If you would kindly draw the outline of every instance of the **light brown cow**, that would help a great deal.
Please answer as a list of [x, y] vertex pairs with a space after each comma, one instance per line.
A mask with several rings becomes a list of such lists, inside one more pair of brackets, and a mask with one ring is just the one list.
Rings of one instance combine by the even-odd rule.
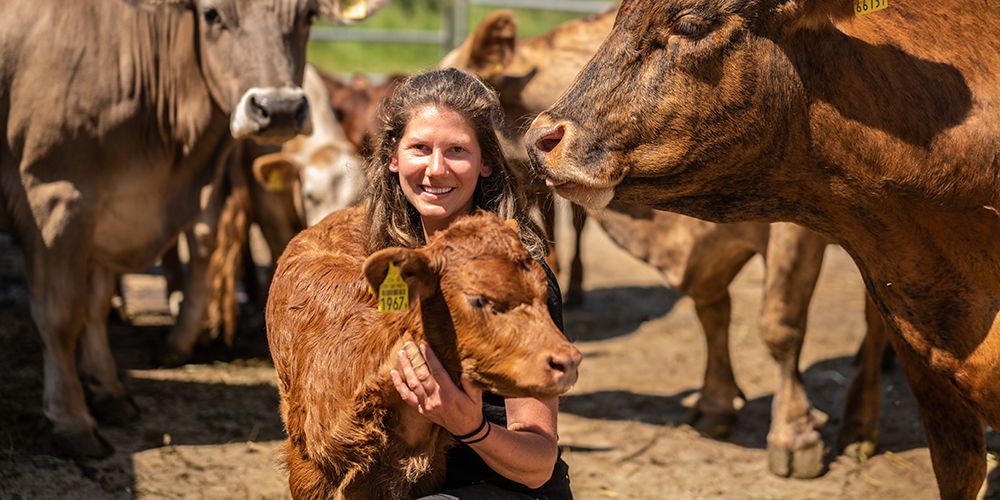
[[[758, 322], [760, 333], [780, 369], [780, 381], [772, 403], [771, 424], [767, 439], [769, 469], [777, 475], [804, 478], [819, 476], [823, 467], [824, 444], [818, 431], [827, 418], [812, 406], [806, 393], [798, 364], [806, 329], [808, 309], [820, 271], [827, 239], [798, 225], [783, 223], [770, 224], [749, 222], [718, 224], [677, 214], [615, 203], [610, 207], [589, 212], [617, 245], [657, 269], [672, 288], [692, 298], [706, 338], [708, 361], [700, 397], [692, 421], [701, 432], [713, 437], [728, 436], [744, 397], [736, 383], [730, 362], [728, 336], [731, 308], [728, 286], [754, 254], [765, 258], [764, 298]], [[874, 453], [879, 431], [881, 361], [886, 339], [884, 324], [867, 302], [866, 317], [868, 331], [861, 353], [861, 366], [846, 398], [843, 423], [838, 442], [847, 454], [863, 460]]]
[[54, 0], [9, 0], [0, 4], [0, 119], [4, 133], [0, 141], [0, 222], [19, 236], [27, 261], [31, 313], [44, 343], [45, 378], [43, 411], [62, 450], [75, 455], [100, 456], [110, 452], [110, 446], [95, 433], [95, 422], [85, 400], [81, 376], [86, 382], [93, 412], [100, 418], [119, 420], [133, 417], [136, 412], [119, 379], [106, 337], [106, 321], [116, 273], [146, 268], [198, 213], [203, 188], [210, 186], [234, 137], [280, 141], [306, 129], [309, 111], [300, 85], [310, 24], [318, 13], [334, 14], [340, 2], [304, 0], [135, 1], [65, 2]]
[[[438, 67], [455, 67], [472, 72], [496, 89], [505, 111], [505, 126], [502, 133], [505, 152], [522, 184], [531, 190], [529, 197], [541, 213], [543, 227], [549, 240], [549, 266], [558, 273], [559, 268], [555, 242], [555, 203], [552, 190], [544, 185], [544, 181], [530, 174], [522, 135], [534, 117], [549, 106], [569, 86], [573, 77], [596, 51], [611, 28], [617, 10], [613, 8], [603, 13], [565, 23], [542, 35], [525, 39], [517, 38], [516, 18], [509, 10], [497, 10], [488, 15], [462, 44], [444, 57]], [[565, 295], [565, 302], [567, 306], [580, 305], [583, 299], [583, 273], [580, 243], [587, 213], [579, 206], [573, 204], [574, 252], [571, 260], [568, 286]]]
[[719, 221], [794, 221], [839, 241], [858, 264], [870, 294], [892, 330], [891, 340], [919, 403], [942, 498], [974, 498], [986, 474], [983, 424], [1000, 427], [1000, 201], [1000, 38], [1000, 11], [985, 2], [890, 2], [888, 8], [855, 18], [855, 2], [847, 0], [711, 2], [625, 0], [611, 35], [560, 101], [538, 118], [529, 133], [533, 157], [542, 175], [564, 196], [596, 208], [614, 199]]
[[367, 155], [371, 148], [372, 142], [379, 132], [379, 120], [377, 114], [381, 102], [406, 78], [402, 75], [393, 74], [376, 84], [364, 75], [355, 75], [346, 83], [331, 75], [319, 72], [330, 96], [330, 102], [337, 120], [344, 129], [347, 137], [362, 155]]
[[[395, 364], [395, 355], [407, 341], [428, 343], [456, 383], [462, 372], [496, 394], [524, 397], [551, 397], [567, 391], [576, 380], [581, 353], [564, 338], [547, 312], [547, 277], [521, 243], [516, 228], [485, 212], [461, 218], [431, 238], [427, 246], [420, 249], [388, 248], [365, 258], [366, 229], [364, 206], [337, 212], [295, 237], [279, 260], [267, 305], [267, 335], [277, 374], [282, 416], [288, 434], [282, 458], [288, 468], [291, 493], [296, 498], [412, 498], [433, 490], [444, 478], [444, 452], [452, 441], [449, 434], [403, 403], [388, 374]], [[396, 265], [409, 290], [409, 311], [402, 313], [379, 313], [371, 290], [379, 290], [391, 264]]]
[[169, 366], [189, 360], [193, 349], [203, 331], [222, 335], [227, 345], [231, 345], [235, 331], [237, 310], [236, 284], [243, 272], [244, 248], [248, 241], [250, 223], [257, 223], [274, 261], [294, 235], [334, 211], [358, 203], [364, 188], [364, 176], [356, 149], [347, 139], [329, 104], [330, 97], [318, 70], [307, 64], [302, 84], [311, 108], [312, 131], [284, 142], [280, 147], [241, 141], [228, 159], [224, 189], [228, 196], [203, 210], [193, 228], [187, 234], [190, 259], [183, 280], [183, 298], [175, 325], [168, 336], [165, 350], [160, 356], [161, 363]]

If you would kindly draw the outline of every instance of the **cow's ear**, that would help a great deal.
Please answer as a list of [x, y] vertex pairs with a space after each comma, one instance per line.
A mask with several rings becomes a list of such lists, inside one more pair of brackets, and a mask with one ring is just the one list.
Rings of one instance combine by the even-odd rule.
[[489, 81], [500, 75], [513, 59], [516, 44], [517, 32], [517, 22], [512, 12], [505, 10], [500, 10], [492, 13], [483, 20], [477, 28], [472, 38], [470, 58], [470, 68], [484, 80]]
[[389, 0], [319, 0], [320, 12], [320, 16], [329, 20], [343, 24], [348, 24], [361, 21], [365, 19], [389, 3]]
[[252, 169], [255, 180], [268, 191], [273, 192], [284, 192], [290, 190], [294, 184], [299, 181], [298, 167], [284, 154], [279, 152], [265, 155], [259, 157], [254, 160]]
[[855, 0], [788, 0], [783, 2], [779, 2], [775, 12], [786, 31], [791, 31], [803, 29], [817, 29], [833, 22], [849, 19], [854, 17]]
[[410, 304], [422, 297], [428, 297], [437, 292], [438, 276], [434, 271], [429, 260], [424, 254], [417, 250], [396, 247], [392, 247], [376, 252], [367, 258], [362, 269], [371, 289], [376, 293], [386, 278], [389, 270], [390, 262], [399, 269], [400, 275], [407, 285]]

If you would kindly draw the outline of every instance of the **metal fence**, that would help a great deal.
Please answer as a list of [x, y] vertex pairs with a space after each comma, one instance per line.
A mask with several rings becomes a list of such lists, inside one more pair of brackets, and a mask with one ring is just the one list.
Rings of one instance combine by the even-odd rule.
[[444, 3], [442, 29], [437, 31], [421, 30], [351, 29], [338, 27], [318, 26], [312, 30], [311, 39], [319, 41], [351, 41], [411, 44], [438, 44], [447, 52], [462, 42], [468, 34], [470, 6], [484, 6], [498, 8], [511, 8], [533, 10], [546, 10], [588, 13], [601, 12], [611, 6], [614, 2], [570, 0], [449, 0]]

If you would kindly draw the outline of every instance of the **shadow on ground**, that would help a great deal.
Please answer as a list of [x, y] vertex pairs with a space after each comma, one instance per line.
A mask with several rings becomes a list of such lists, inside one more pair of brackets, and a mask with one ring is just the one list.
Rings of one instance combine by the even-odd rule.
[[[668, 314], [683, 296], [678, 292], [666, 286], [626, 286], [587, 290], [582, 306], [564, 309], [565, 326], [571, 341], [592, 341], [609, 339], [633, 333], [643, 322]], [[608, 304], [628, 304], [630, 307], [608, 307]], [[615, 310], [616, 314], [608, 314], [608, 310]]]

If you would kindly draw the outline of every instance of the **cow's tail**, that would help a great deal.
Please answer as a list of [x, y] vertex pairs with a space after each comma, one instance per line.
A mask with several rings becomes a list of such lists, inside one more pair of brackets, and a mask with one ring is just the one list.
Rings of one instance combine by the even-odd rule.
[[235, 333], [238, 308], [236, 292], [242, 266], [242, 248], [248, 239], [250, 222], [252, 217], [250, 199], [246, 176], [241, 167], [243, 163], [237, 158], [227, 166], [227, 174], [230, 178], [231, 190], [226, 200], [219, 218], [215, 250], [211, 256], [209, 266], [210, 288], [210, 298], [208, 310], [208, 319], [211, 330], [215, 333], [221, 329], [226, 345], [231, 347]]

